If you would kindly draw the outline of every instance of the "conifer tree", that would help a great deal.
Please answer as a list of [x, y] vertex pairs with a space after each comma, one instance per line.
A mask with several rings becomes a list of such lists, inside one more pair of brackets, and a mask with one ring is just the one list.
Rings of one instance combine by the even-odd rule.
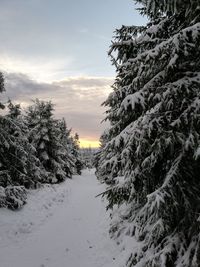
[[199, 180], [200, 166], [200, 8], [199, 1], [191, 0], [140, 0], [136, 2], [142, 4], [141, 13], [148, 16], [150, 22], [145, 26], [122, 26], [117, 32], [109, 53], [116, 68], [117, 74], [112, 92], [104, 104], [108, 108], [106, 119], [110, 121], [111, 126], [104, 135], [105, 144], [101, 148], [97, 170], [98, 177], [110, 184], [106, 194], [109, 201], [109, 208], [119, 206], [118, 210], [120, 214], [118, 221], [114, 223], [112, 229], [118, 236], [122, 232], [133, 236], [139, 243], [126, 262], [126, 266], [159, 267], [172, 266], [193, 267], [200, 266], [200, 216], [200, 184]]
[[[10, 102], [8, 106], [10, 113], [7, 115], [0, 115], [0, 200], [0, 207], [8, 207], [12, 209], [19, 208], [26, 203], [26, 191], [23, 185], [27, 177], [26, 163], [27, 159], [27, 155], [24, 149], [23, 144], [23, 137], [21, 129], [15, 122], [14, 118], [20, 114], [19, 106], [14, 107]], [[0, 74], [0, 92], [4, 91], [4, 81], [3, 76], [4, 75]], [[1, 109], [6, 106], [0, 103], [0, 107]]]
[[[2, 73], [0, 71], [0, 92], [1, 94], [4, 90], [5, 92], [4, 82], [4, 78]], [[4, 107], [3, 103], [1, 101], [0, 103], [0, 109], [3, 109]]]
[[71, 140], [71, 150], [72, 154], [75, 158], [76, 159], [75, 162], [75, 166], [74, 173], [80, 175], [81, 175], [81, 171], [83, 167], [83, 163], [81, 159], [80, 150], [80, 145], [79, 136], [76, 132], [74, 136]]
[[29, 130], [29, 140], [36, 150], [36, 154], [41, 163], [43, 167], [44, 172], [44, 177], [43, 182], [57, 183], [58, 182], [64, 181], [67, 177], [71, 177], [71, 170], [72, 160], [69, 155], [65, 154], [68, 151], [64, 151], [63, 136], [63, 132], [61, 132], [61, 128], [66, 126], [62, 125], [61, 127], [60, 122], [59, 122], [53, 118], [53, 104], [50, 102], [39, 101], [37, 98], [34, 104], [28, 108], [27, 117], [27, 121]]
[[[20, 112], [20, 106], [11, 107], [11, 102], [8, 107], [10, 110], [9, 114], [1, 117], [1, 152], [0, 150], [1, 158], [1, 178], [0, 185], [5, 187], [9, 185], [22, 185], [26, 177], [26, 165], [27, 157], [26, 152], [23, 145], [24, 139], [21, 129], [15, 120], [15, 116], [18, 116], [18, 112]], [[16, 114], [13, 113], [16, 112]]]
[[[28, 138], [28, 134], [29, 130], [26, 125], [24, 116], [21, 113], [21, 108], [19, 104], [14, 105], [9, 99], [8, 106], [8, 114], [5, 116], [5, 120], [9, 122], [10, 126], [7, 132], [7, 134], [13, 138], [13, 142], [17, 145], [18, 144], [21, 153], [18, 152], [16, 156], [15, 154], [16, 167], [21, 169], [21, 173], [24, 173], [23, 179], [17, 179], [18, 175], [14, 172], [11, 176], [16, 178], [11, 182], [15, 185], [14, 180], [16, 180], [19, 185], [23, 185], [27, 188], [36, 188], [40, 182], [42, 174], [40, 170], [41, 166], [39, 161], [36, 157], [35, 149], [29, 142]], [[10, 158], [7, 162], [12, 169], [15, 164]]]
[[65, 175], [69, 178], [71, 178], [73, 173], [74, 167], [75, 169], [76, 160], [75, 156], [72, 154], [71, 143], [71, 135], [70, 137], [71, 131], [67, 127], [65, 119], [63, 118], [62, 120], [58, 120], [57, 122], [57, 126], [59, 130], [58, 136], [60, 141], [62, 154], [61, 152], [61, 157], [63, 161], [62, 167], [65, 172]]
[[93, 168], [96, 161], [94, 163], [94, 155], [96, 151], [96, 149], [92, 149], [90, 146], [87, 148], [82, 148], [81, 151], [81, 158], [83, 165], [84, 168], [92, 169]]

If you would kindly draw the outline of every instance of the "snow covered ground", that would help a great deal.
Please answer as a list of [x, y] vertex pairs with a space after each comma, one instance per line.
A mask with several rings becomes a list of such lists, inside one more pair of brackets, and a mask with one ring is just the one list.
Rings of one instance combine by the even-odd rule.
[[4, 209], [0, 209], [0, 266], [3, 267], [116, 267], [121, 266], [116, 258], [120, 255], [119, 248], [114, 241], [110, 240], [108, 232], [110, 220], [109, 215], [105, 210], [105, 203], [99, 198], [95, 198], [96, 195], [105, 190], [105, 187], [96, 180], [93, 170], [85, 170], [81, 176], [74, 176], [72, 180], [68, 180], [61, 184], [53, 186], [46, 186], [38, 190], [32, 191], [29, 196], [28, 202], [23, 209], [15, 212]]

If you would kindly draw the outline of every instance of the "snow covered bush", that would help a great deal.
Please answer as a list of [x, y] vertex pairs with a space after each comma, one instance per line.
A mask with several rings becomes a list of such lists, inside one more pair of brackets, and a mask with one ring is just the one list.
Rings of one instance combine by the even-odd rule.
[[13, 210], [21, 208], [26, 202], [27, 198], [27, 192], [24, 186], [7, 186], [6, 188], [2, 187], [0, 187], [0, 207], [8, 208]]
[[6, 201], [6, 205], [8, 208], [13, 210], [21, 208], [26, 202], [27, 198], [27, 192], [24, 186], [9, 186], [5, 188]]
[[122, 26], [117, 32], [109, 53], [116, 68], [117, 74], [112, 92], [104, 104], [108, 108], [106, 120], [109, 120], [111, 127], [102, 135], [102, 146], [98, 155], [97, 172], [98, 178], [110, 185], [105, 193], [109, 201], [109, 208], [119, 206], [120, 216], [111, 229], [117, 237], [123, 233], [133, 236], [138, 242], [138, 250], [133, 250], [125, 265], [130, 266], [150, 267], [167, 266], [193, 267], [200, 266], [200, 182], [199, 178], [200, 170], [200, 5], [199, 1], [189, 0], [167, 0], [163, 1], [149, 0], [136, 1], [141, 4], [140, 12], [148, 16], [150, 22], [145, 26]]
[[0, 207], [7, 207], [6, 200], [5, 188], [1, 186], [0, 187]]

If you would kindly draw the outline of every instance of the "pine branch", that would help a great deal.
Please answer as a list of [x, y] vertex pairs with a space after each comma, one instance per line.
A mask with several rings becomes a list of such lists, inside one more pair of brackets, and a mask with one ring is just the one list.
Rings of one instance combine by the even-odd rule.
[[95, 196], [95, 198], [96, 198], [105, 194], [108, 192], [112, 191], [115, 187], [114, 188], [110, 188], [103, 192]]

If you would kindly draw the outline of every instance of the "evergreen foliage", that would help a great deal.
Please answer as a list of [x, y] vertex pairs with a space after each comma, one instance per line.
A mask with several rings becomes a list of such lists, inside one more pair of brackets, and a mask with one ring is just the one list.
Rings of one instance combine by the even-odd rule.
[[[23, 136], [22, 131], [16, 119], [20, 114], [20, 106], [14, 106], [10, 101], [8, 106], [9, 110], [9, 114], [5, 116], [0, 115], [0, 207], [6, 207], [14, 209], [19, 208], [26, 202], [26, 191], [24, 186], [28, 175], [26, 166], [27, 162], [27, 154], [24, 148], [27, 140]], [[4, 92], [4, 83], [3, 76], [4, 75], [0, 74], [0, 92]], [[0, 109], [6, 108], [4, 104], [0, 103]]]
[[53, 106], [51, 102], [40, 101], [36, 99], [35, 103], [29, 107], [27, 114], [27, 122], [29, 130], [29, 140], [31, 144], [35, 147], [37, 157], [40, 161], [44, 169], [44, 173], [43, 182], [57, 183], [58, 182], [64, 181], [67, 177], [71, 177], [72, 173], [72, 169], [74, 165], [73, 161], [73, 157], [70, 156], [67, 145], [68, 136], [67, 132], [63, 133], [66, 129], [66, 125], [64, 121], [58, 121], [53, 118]]
[[91, 169], [95, 167], [94, 164], [95, 166], [96, 160], [94, 159], [96, 152], [97, 154], [97, 149], [96, 149], [89, 147], [87, 148], [82, 148], [80, 152], [81, 152], [81, 156], [84, 168], [86, 168]]
[[27, 196], [27, 192], [24, 186], [8, 186], [5, 188], [1, 186], [0, 187], [0, 207], [8, 208], [13, 210], [21, 208], [25, 203], [26, 205]]
[[76, 132], [74, 136], [71, 140], [71, 150], [72, 154], [75, 158], [76, 159], [75, 161], [75, 165], [74, 172], [79, 175], [81, 175], [81, 171], [83, 168], [83, 163], [81, 159], [80, 148], [79, 136]]
[[61, 158], [63, 162], [62, 163], [63, 166], [62, 167], [67, 177], [71, 178], [74, 173], [73, 171], [75, 167], [76, 161], [76, 157], [73, 155], [72, 150], [72, 145], [71, 138], [70, 133], [71, 135], [71, 130], [67, 129], [67, 127], [65, 119], [63, 118], [62, 120], [58, 120], [57, 122], [57, 126], [59, 130], [58, 135], [59, 140], [61, 147]]
[[126, 263], [127, 266], [156, 266], [176, 266], [193, 267], [200, 266], [200, 222], [200, 184], [199, 180], [200, 166], [200, 2], [193, 0], [142, 0], [137, 2], [142, 4], [141, 13], [147, 15], [150, 21], [146, 26], [123, 26], [117, 31], [109, 53], [116, 68], [117, 74], [112, 92], [104, 104], [108, 108], [106, 119], [110, 121], [111, 126], [102, 137], [103, 144], [98, 155], [97, 174], [99, 178], [110, 185], [105, 193], [109, 201], [108, 207], [118, 208], [119, 217], [111, 229], [117, 237], [122, 232], [134, 236], [139, 243], [138, 247], [130, 256]]
[[[0, 72], [0, 92], [1, 94], [4, 90], [5, 92], [4, 79], [3, 74]], [[3, 109], [4, 107], [3, 103], [0, 102], [0, 109]]]
[[[5, 187], [6, 186], [14, 184], [15, 185], [24, 184], [26, 177], [27, 172], [26, 170], [27, 154], [24, 148], [24, 144], [26, 140], [23, 135], [22, 131], [18, 124], [17, 124], [15, 119], [14, 114], [9, 113], [9, 114], [5, 116], [1, 116], [0, 125], [1, 130], [0, 149], [0, 175], [1, 173], [0, 180], [0, 185]], [[19, 113], [19, 107], [16, 107], [16, 109]], [[13, 110], [11, 107], [11, 113]]]

